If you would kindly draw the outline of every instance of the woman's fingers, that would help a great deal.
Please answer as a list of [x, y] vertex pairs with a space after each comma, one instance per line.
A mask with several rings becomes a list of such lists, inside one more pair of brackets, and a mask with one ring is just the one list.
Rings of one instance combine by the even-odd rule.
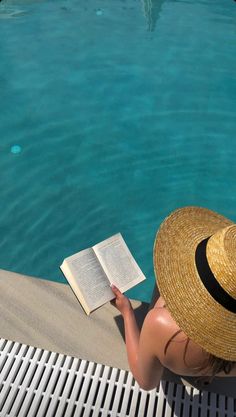
[[121, 313], [123, 315], [124, 315], [126, 311], [130, 310], [130, 308], [132, 308], [130, 301], [114, 284], [111, 284], [111, 288], [115, 296], [115, 297], [111, 302], [111, 304], [117, 308]]
[[111, 284], [111, 288], [114, 294], [117, 296], [121, 295], [121, 293], [119, 289], [113, 284]]

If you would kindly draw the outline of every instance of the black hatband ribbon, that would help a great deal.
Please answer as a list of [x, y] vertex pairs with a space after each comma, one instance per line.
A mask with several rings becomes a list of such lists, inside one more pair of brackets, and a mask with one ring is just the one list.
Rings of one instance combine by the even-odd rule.
[[199, 276], [202, 282], [207, 290], [214, 299], [230, 312], [236, 313], [236, 300], [227, 293], [221, 286], [216, 279], [209, 266], [206, 254], [207, 243], [210, 237], [201, 241], [197, 247], [195, 255], [195, 261]]

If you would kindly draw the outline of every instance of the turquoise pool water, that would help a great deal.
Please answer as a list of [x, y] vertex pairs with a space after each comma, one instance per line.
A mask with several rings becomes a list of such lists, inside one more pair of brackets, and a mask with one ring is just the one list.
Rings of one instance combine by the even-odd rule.
[[235, 110], [236, 86], [236, 3], [231, 0], [157, 1], [109, 0], [5, 1], [0, 2], [0, 88], [1, 100], [0, 123], [0, 180], [1, 200], [0, 223], [0, 268], [62, 282], [66, 282], [58, 268], [64, 258], [117, 232], [121, 232], [138, 263], [147, 277], [147, 281], [129, 292], [129, 296], [149, 302], [154, 284], [152, 249], [156, 231], [164, 217], [175, 208], [186, 205], [198, 205], [214, 209], [236, 221], [236, 133]]

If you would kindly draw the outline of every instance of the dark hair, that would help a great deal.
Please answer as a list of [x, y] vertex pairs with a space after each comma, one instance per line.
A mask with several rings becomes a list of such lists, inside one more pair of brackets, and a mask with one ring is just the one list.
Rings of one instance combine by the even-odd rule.
[[[211, 376], [197, 376], [194, 382], [206, 385], [212, 382], [217, 373], [223, 371], [227, 374], [229, 374], [236, 362], [227, 360], [214, 356], [213, 354], [207, 353], [207, 357], [205, 361], [200, 365], [196, 367], [189, 367], [193, 370], [199, 372], [204, 371], [204, 370], [209, 372]], [[172, 335], [166, 344], [164, 351], [165, 355], [169, 346], [171, 342], [178, 334], [183, 331], [180, 329]], [[189, 336], [187, 338], [184, 350], [183, 359], [186, 366], [190, 366], [186, 362], [186, 355], [188, 347], [190, 340]], [[202, 352], [206, 354], [206, 352], [202, 347]], [[162, 307], [166, 307], [165, 305]]]

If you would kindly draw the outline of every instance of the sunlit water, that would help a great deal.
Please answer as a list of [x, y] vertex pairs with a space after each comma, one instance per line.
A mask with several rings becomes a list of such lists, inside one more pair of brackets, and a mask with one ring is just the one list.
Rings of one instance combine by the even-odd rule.
[[66, 282], [58, 267], [65, 257], [94, 244], [120, 231], [148, 280], [129, 292], [128, 296], [149, 302], [154, 282], [152, 251], [156, 231], [164, 217], [177, 207], [188, 205], [197, 205], [214, 209], [236, 221], [236, 133], [235, 110], [236, 86], [236, 3], [231, 0], [186, 1], [84, 0], [31, 1], [21, 0], [0, 2], [0, 174], [1, 205], [0, 218], [0, 268], [61, 282]]

